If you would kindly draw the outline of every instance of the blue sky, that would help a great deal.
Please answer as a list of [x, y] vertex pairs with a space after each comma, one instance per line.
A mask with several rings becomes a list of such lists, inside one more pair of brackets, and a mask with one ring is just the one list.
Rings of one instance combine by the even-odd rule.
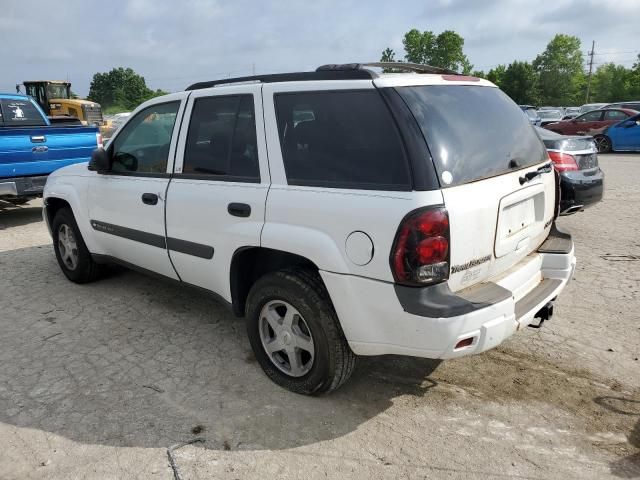
[[487, 70], [493, 66], [515, 60], [532, 60], [556, 33], [574, 34], [582, 40], [584, 53], [589, 51], [592, 39], [596, 41], [596, 62], [615, 61], [630, 67], [640, 51], [637, 29], [640, 18], [640, 0], [398, 0], [394, 1], [316, 0], [312, 1], [206, 0], [167, 1], [163, 0], [69, 0], [54, 2], [43, 0], [5, 0], [0, 17], [0, 91], [13, 92], [16, 84], [29, 79], [70, 79], [77, 94], [87, 95], [92, 75], [119, 66], [131, 67], [144, 76], [150, 88], [177, 91], [196, 81], [257, 73], [310, 70], [321, 64], [378, 60], [383, 49], [388, 46], [402, 54], [402, 34], [412, 28], [437, 32], [448, 29], [455, 30], [465, 38], [465, 52], [477, 69]]

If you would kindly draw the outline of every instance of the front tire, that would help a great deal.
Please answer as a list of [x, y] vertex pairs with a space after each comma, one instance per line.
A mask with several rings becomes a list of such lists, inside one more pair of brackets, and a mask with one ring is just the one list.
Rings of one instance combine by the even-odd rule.
[[62, 208], [56, 212], [52, 224], [52, 232], [55, 255], [61, 269], [67, 278], [73, 282], [82, 284], [90, 282], [98, 278], [101, 272], [101, 265], [96, 264], [93, 260], [84, 242], [72, 212], [69, 208]]
[[356, 356], [351, 350], [343, 333], [328, 294], [317, 273], [303, 269], [290, 269], [267, 274], [257, 281], [250, 291], [247, 301], [247, 331], [254, 354], [267, 376], [277, 384], [296, 393], [311, 395], [317, 395], [330, 392], [340, 387], [350, 376], [355, 366]]
[[605, 135], [598, 135], [593, 138], [599, 153], [608, 153], [612, 152], [612, 143], [609, 137]]

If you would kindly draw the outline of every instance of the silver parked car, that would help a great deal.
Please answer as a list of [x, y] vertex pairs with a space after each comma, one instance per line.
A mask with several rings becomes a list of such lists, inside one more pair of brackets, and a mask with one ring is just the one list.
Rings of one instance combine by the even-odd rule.
[[541, 119], [535, 107], [530, 105], [520, 105], [520, 107], [528, 118], [531, 124], [537, 126], [541, 126]]
[[538, 114], [541, 120], [540, 126], [545, 126], [545, 125], [563, 120], [564, 116], [563, 112], [558, 109], [547, 109], [545, 110], [538, 110]]

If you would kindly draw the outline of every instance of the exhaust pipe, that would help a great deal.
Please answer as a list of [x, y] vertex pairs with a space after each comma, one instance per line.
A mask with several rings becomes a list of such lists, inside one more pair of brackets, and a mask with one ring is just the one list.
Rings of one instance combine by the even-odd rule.
[[560, 213], [561, 216], [565, 216], [573, 214], [584, 209], [584, 205], [576, 205], [572, 206]]

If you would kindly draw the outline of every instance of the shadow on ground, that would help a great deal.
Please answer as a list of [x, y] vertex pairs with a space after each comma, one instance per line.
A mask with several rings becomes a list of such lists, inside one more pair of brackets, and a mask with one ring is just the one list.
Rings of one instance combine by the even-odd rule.
[[119, 269], [99, 282], [81, 286], [66, 281], [60, 273], [50, 247], [15, 250], [0, 254], [1, 279], [0, 326], [0, 422], [52, 432], [79, 442], [120, 446], [162, 447], [203, 434], [207, 437], [206, 449], [284, 449], [340, 437], [389, 408], [397, 395], [425, 396], [436, 382], [427, 379], [439, 362], [390, 356], [363, 360], [348, 384], [330, 397], [311, 398], [289, 393], [268, 380], [255, 360], [246, 339], [244, 321], [234, 318], [223, 306], [195, 291]]
[[[561, 368], [548, 359], [502, 347], [484, 354], [443, 363], [407, 357], [378, 357], [363, 359], [349, 383], [330, 396], [314, 398], [293, 394], [275, 385], [261, 372], [246, 338], [244, 321], [234, 318], [222, 305], [196, 291], [119, 269], [96, 284], [79, 285], [68, 282], [59, 271], [50, 246], [0, 252], [0, 412], [1, 423], [55, 433], [80, 443], [117, 446], [164, 447], [203, 435], [206, 449], [234, 450], [287, 449], [342, 437], [375, 418], [379, 421], [397, 402], [417, 412], [428, 406], [438, 406], [443, 414], [453, 404], [484, 419], [488, 405], [508, 404], [564, 412], [555, 427], [596, 434], [607, 432], [627, 435], [626, 454], [615, 451], [617, 457], [626, 457], [610, 467], [619, 476], [632, 475], [637, 458], [638, 428], [630, 422], [631, 416], [596, 400], [621, 389], [619, 385], [592, 377], [587, 371]], [[638, 390], [629, 391], [622, 398], [640, 398]]]
[[[635, 420], [635, 425], [628, 436], [628, 443], [636, 449], [640, 449], [640, 399], [636, 399], [621, 397], [606, 396], [596, 398], [595, 402], [602, 407], [617, 414], [628, 416], [630, 422]], [[637, 451], [615, 462], [611, 466], [611, 473], [622, 478], [636, 478], [640, 477], [640, 450]]]
[[0, 201], [0, 230], [25, 225], [42, 221], [42, 208], [40, 204], [36, 205], [28, 204], [21, 206], [14, 206], [1, 200]]

